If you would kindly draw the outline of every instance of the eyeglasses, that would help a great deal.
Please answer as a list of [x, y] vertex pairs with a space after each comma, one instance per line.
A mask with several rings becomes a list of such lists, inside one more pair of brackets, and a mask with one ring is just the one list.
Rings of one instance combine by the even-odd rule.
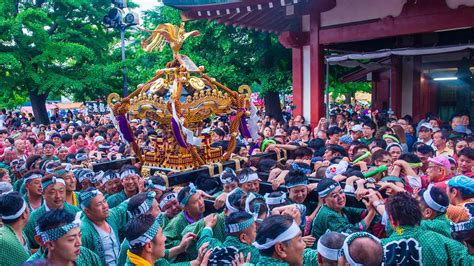
[[335, 193], [330, 196], [335, 199], [336, 198], [339, 196], [345, 195], [345, 193], [342, 189], [338, 192], [333, 192]]

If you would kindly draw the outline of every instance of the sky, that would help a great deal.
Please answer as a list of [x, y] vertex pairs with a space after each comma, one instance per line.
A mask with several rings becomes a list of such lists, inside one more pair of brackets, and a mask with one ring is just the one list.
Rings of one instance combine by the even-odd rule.
[[158, 3], [162, 1], [156, 0], [134, 0], [133, 2], [141, 6], [135, 10], [141, 12], [143, 11], [147, 11], [145, 10], [151, 9], [156, 6], [161, 4], [160, 3]]

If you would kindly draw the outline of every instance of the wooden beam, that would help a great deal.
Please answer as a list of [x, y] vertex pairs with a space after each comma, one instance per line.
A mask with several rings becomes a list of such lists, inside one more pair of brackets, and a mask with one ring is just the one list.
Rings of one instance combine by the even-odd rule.
[[273, 13], [273, 11], [263, 10], [254, 10], [250, 12], [249, 12], [247, 16], [240, 18], [237, 22], [237, 23], [250, 27], [256, 27], [260, 25], [258, 22], [258, 21], [262, 21], [262, 17], [267, 18], [270, 16], [268, 15]]
[[274, 16], [275, 12], [273, 9], [271, 10], [266, 10], [262, 12], [260, 16], [250, 23], [249, 22], [249, 26], [254, 27], [258, 27], [262, 26], [262, 22], [266, 21], [267, 20], [273, 16]]
[[[262, 10], [275, 8], [280, 6], [280, 1], [274, 0], [269, 2], [268, 0], [254, 0], [247, 2], [241, 2], [225, 4], [208, 5], [198, 6], [190, 6], [188, 7], [184, 6], [180, 6], [179, 9], [183, 10], [181, 13], [181, 17], [187, 21], [192, 20], [197, 20], [206, 18], [206, 11], [211, 11], [214, 15], [216, 10], [220, 10], [225, 12], [220, 12], [225, 14], [226, 9], [229, 9], [231, 13], [235, 13], [237, 8], [240, 9], [240, 13], [248, 12], [246, 8], [247, 6], [251, 6], [252, 10], [258, 10], [258, 5], [260, 5]], [[202, 16], [198, 16], [198, 12], [202, 12]], [[269, 7], [272, 6], [272, 8]]]
[[448, 8], [442, 0], [441, 4], [438, 0], [434, 3], [426, 1], [423, 5], [421, 1], [417, 4], [407, 3], [401, 15], [395, 18], [387, 18], [380, 20], [337, 27], [327, 28], [322, 28], [320, 32], [320, 44], [330, 44], [352, 42], [376, 39], [386, 37], [406, 35], [445, 30], [466, 27], [474, 27], [474, 8], [470, 7], [460, 7], [454, 10]]
[[250, 26], [249, 25], [249, 23], [246, 23], [250, 20], [254, 17], [255, 17], [255, 14], [259, 13], [255, 11], [251, 11], [243, 14], [239, 14], [241, 15], [237, 17], [236, 16], [232, 23], [234, 24], [236, 23], [244, 27]]
[[264, 21], [266, 22], [261, 24], [261, 28], [266, 29], [268, 29], [270, 31], [274, 31], [278, 28], [275, 27], [277, 23], [282, 21], [283, 20], [281, 16], [274, 16], [268, 21]]
[[111, 169], [115, 169], [119, 170], [123, 165], [132, 165], [137, 161], [136, 158], [132, 157], [128, 157], [123, 159], [111, 161], [96, 163], [93, 164], [93, 171], [97, 172], [100, 171], [105, 171]]

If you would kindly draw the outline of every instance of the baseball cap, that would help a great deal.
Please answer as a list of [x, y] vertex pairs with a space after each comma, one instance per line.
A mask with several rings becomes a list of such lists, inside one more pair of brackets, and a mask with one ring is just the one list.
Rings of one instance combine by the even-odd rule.
[[358, 124], [356, 125], [354, 125], [351, 129], [352, 132], [363, 132], [363, 128], [362, 125]]
[[348, 163], [346, 161], [342, 160], [337, 164], [333, 164], [328, 167], [325, 172], [326, 178], [330, 178], [330, 179], [336, 176], [337, 175], [345, 173], [348, 167]]
[[453, 131], [458, 133], [467, 134], [467, 129], [466, 127], [462, 125], [457, 125], [459, 126], [455, 126], [453, 129]]
[[448, 158], [445, 156], [441, 155], [433, 158], [428, 158], [428, 161], [434, 164], [439, 166], [444, 167], [447, 169], [450, 169], [451, 165]]
[[352, 140], [353, 141], [351, 136], [347, 135], [343, 135], [345, 136], [340, 137], [339, 141], [345, 144], [350, 144], [348, 145], [352, 144]]
[[421, 125], [419, 129], [421, 130], [421, 128], [426, 128], [432, 131], [433, 131], [433, 128], [431, 124], [429, 123], [425, 123], [421, 124]]
[[464, 175], [460, 175], [452, 178], [447, 182], [447, 184], [449, 187], [458, 188], [462, 188], [471, 192], [472, 194], [474, 191], [474, 180]]
[[103, 138], [105, 137], [99, 136], [98, 136], [94, 138], [94, 143], [106, 140]]

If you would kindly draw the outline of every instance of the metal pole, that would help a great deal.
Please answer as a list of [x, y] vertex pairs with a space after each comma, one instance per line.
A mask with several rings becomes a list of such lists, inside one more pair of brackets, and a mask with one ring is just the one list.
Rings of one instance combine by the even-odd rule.
[[[125, 25], [121, 25], [120, 27], [121, 43], [121, 49], [122, 63], [126, 62], [125, 61]], [[126, 68], [124, 64], [122, 69], [123, 73], [123, 81], [124, 85], [123, 90], [123, 97], [127, 97], [128, 95], [128, 87], [127, 83]]]
[[325, 92], [326, 110], [326, 119], [330, 118], [329, 117], [329, 111], [330, 107], [329, 100], [329, 62], [326, 61], [326, 77]]
[[392, 94], [391, 96], [392, 92], [392, 64], [390, 67], [390, 72], [389, 70], [390, 75], [389, 84], [389, 99], [388, 97], [389, 104], [389, 108], [388, 112], [387, 112], [389, 116], [393, 114], [392, 107]]

